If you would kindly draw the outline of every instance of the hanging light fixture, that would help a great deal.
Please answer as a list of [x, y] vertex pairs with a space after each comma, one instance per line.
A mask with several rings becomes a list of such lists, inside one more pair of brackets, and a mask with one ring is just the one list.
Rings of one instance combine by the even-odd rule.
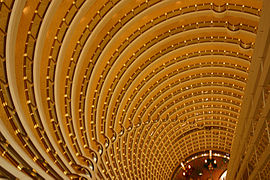
[[187, 177], [191, 175], [192, 171], [192, 168], [190, 164], [186, 166], [182, 163], [184, 162], [181, 162], [181, 165], [183, 169], [183, 176]]
[[212, 154], [212, 150], [210, 150], [209, 153], [209, 158], [207, 159], [205, 159], [205, 167], [209, 169], [210, 170], [212, 170], [217, 167], [217, 162], [214, 158], [213, 160]]

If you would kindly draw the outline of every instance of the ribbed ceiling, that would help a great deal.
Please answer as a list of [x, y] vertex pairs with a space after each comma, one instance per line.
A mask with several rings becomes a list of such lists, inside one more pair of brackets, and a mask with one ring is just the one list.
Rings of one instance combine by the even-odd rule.
[[75, 0], [34, 1], [30, 0], [5, 0], [1, 2], [0, 41], [0, 86], [0, 114], [1, 136], [0, 151], [2, 155], [0, 163], [9, 164], [11, 174], [18, 177], [63, 178], [132, 179], [169, 179], [180, 162], [194, 154], [211, 150], [230, 154], [233, 139], [240, 112], [255, 42], [261, 11], [262, 1], [218, 0], [214, 1], [204, 0], [123, 0]]

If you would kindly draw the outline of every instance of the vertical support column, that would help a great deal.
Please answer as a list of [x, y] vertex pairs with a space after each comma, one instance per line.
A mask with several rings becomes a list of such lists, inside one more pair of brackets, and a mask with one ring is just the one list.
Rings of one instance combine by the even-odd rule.
[[270, 144], [270, 134], [269, 130], [268, 119], [266, 117], [265, 121], [266, 125], [266, 129], [268, 136], [268, 140]]
[[[264, 98], [263, 102], [264, 110], [266, 105], [263, 89], [264, 85], [269, 82], [269, 76], [268, 76], [270, 68], [269, 63], [269, 58], [270, 54], [268, 50], [269, 44], [268, 40], [270, 37], [269, 32], [270, 28], [270, 24], [269, 20], [270, 14], [269, 7], [270, 9], [270, 1], [264, 0], [263, 3], [263, 10], [258, 30], [256, 41], [256, 46], [253, 54], [250, 71], [248, 78], [248, 82], [246, 86], [245, 97], [244, 96], [241, 112], [232, 147], [231, 153], [231, 157], [230, 161], [228, 165], [228, 170], [227, 179], [234, 179], [237, 174], [237, 179], [241, 179], [243, 173], [256, 144], [257, 138], [261, 131], [261, 127], [258, 126], [259, 121], [254, 131], [258, 133], [257, 137], [253, 137], [249, 147], [242, 162], [240, 157], [245, 150], [245, 144], [247, 143], [250, 127], [254, 117], [258, 112], [255, 111], [260, 105], [261, 98]], [[260, 120], [264, 122], [264, 117]], [[260, 97], [263, 93], [263, 97]], [[260, 121], [260, 125], [263, 123]]]
[[[270, 145], [269, 143], [265, 150], [263, 154], [262, 154], [258, 164], [257, 164], [255, 169], [252, 172], [248, 179], [249, 180], [255, 180], [256, 176], [260, 171], [261, 170], [262, 170], [265, 164], [269, 158], [270, 156]], [[259, 173], [259, 178], [261, 178], [260, 175]]]
[[[255, 168], [254, 167], [253, 172], [254, 170], [256, 167], [258, 163], [257, 149], [257, 146], [255, 146], [254, 151], [255, 156], [256, 160]], [[260, 177], [259, 175], [259, 179], [262, 179]], [[254, 133], [254, 130], [253, 131]]]

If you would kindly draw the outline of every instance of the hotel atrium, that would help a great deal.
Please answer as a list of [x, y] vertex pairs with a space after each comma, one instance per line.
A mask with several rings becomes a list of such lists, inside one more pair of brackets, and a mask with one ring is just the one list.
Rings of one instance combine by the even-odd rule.
[[270, 180], [270, 10], [270, 0], [0, 0], [0, 179], [86, 179], [149, 180], [204, 179], [208, 180], [225, 179], [221, 174], [227, 174], [226, 180]]

